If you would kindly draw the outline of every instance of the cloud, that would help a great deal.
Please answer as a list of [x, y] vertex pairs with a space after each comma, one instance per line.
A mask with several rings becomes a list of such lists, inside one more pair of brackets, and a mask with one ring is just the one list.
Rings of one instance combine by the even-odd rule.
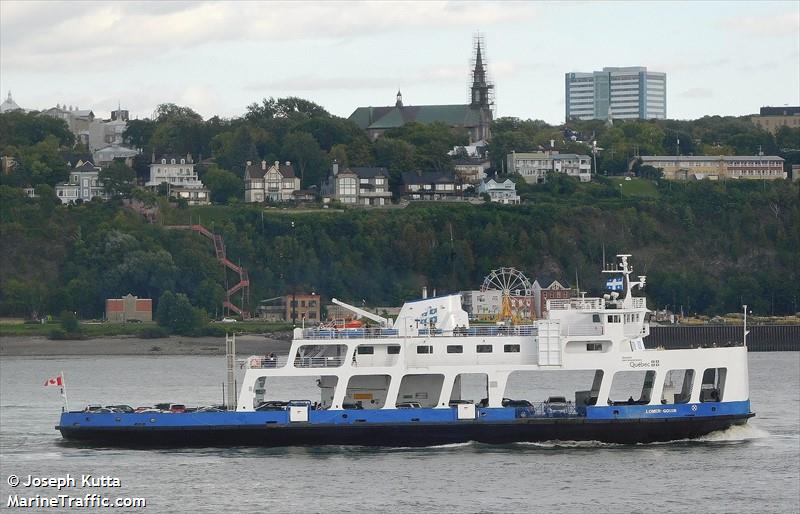
[[755, 15], [727, 17], [719, 21], [717, 25], [721, 28], [754, 37], [779, 37], [792, 36], [796, 38], [800, 38], [800, 13], [793, 11], [769, 15]]
[[682, 98], [695, 99], [705, 99], [713, 97], [714, 95], [712, 90], [707, 88], [692, 88], [678, 94], [678, 96]]
[[446, 2], [121, 2], [108, 3], [86, 2], [52, 3], [2, 1], [0, 5], [2, 28], [3, 67], [7, 70], [57, 71], [79, 68], [101, 71], [109, 65], [127, 65], [171, 52], [190, 50], [200, 46], [237, 41], [289, 41], [303, 39], [353, 39], [417, 28], [488, 27], [506, 22], [523, 20], [534, 16], [537, 7], [526, 3]]

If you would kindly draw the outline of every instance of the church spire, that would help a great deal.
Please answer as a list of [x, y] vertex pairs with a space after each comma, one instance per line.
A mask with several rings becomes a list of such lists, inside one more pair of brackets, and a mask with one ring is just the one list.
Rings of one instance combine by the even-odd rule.
[[486, 108], [490, 108], [492, 103], [490, 92], [494, 86], [487, 81], [486, 74], [486, 68], [483, 59], [483, 41], [481, 35], [476, 35], [474, 40], [475, 44], [475, 58], [472, 76], [471, 96], [470, 103], [472, 107]]
[[398, 88], [398, 91], [396, 97], [396, 107], [400, 108], [403, 107], [402, 95], [400, 90]]

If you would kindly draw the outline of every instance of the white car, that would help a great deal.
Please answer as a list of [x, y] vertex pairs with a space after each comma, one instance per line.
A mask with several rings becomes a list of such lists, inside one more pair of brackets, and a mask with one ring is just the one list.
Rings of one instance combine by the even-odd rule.
[[222, 323], [236, 323], [237, 321], [236, 319], [227, 317], [223, 317], [220, 321]]

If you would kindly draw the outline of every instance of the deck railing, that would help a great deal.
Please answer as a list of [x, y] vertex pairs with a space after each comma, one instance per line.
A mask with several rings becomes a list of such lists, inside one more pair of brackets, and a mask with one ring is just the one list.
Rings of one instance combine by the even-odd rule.
[[[535, 325], [515, 325], [513, 326], [479, 326], [467, 328], [459, 328], [449, 331], [438, 329], [419, 328], [411, 331], [410, 337], [462, 336], [479, 336], [484, 337], [507, 336], [532, 336], [537, 334], [537, 329]], [[304, 329], [302, 338], [308, 340], [357, 339], [373, 339], [396, 338], [400, 337], [398, 329], [374, 328], [334, 329], [329, 328]]]

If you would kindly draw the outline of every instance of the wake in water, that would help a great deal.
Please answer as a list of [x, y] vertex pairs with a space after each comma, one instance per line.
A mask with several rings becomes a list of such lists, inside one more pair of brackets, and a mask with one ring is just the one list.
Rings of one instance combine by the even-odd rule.
[[727, 442], [740, 442], [749, 440], [766, 438], [771, 435], [766, 431], [750, 424], [744, 425], [734, 425], [724, 430], [713, 432], [707, 435], [693, 440], [694, 441]]
[[767, 438], [770, 434], [766, 431], [750, 424], [744, 425], [735, 425], [723, 430], [713, 432], [697, 438], [648, 443], [638, 443], [634, 445], [596, 441], [564, 441], [556, 440], [540, 442], [523, 442], [513, 443], [514, 446], [548, 449], [579, 448], [616, 448], [636, 446], [643, 447], [658, 445], [677, 445], [713, 443], [740, 443], [752, 440]]

